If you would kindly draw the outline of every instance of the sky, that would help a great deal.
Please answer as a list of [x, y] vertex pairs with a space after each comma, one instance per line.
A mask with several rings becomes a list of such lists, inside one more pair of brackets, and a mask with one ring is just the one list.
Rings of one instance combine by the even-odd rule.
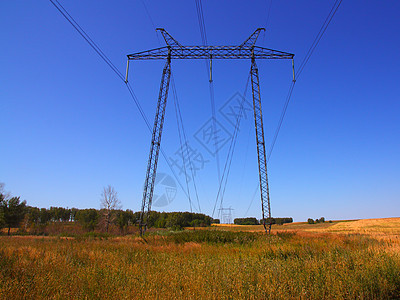
[[[84, 208], [99, 208], [102, 188], [109, 184], [115, 188], [124, 209], [140, 210], [151, 135], [125, 85], [53, 6], [50, 1], [7, 1], [0, 2], [0, 35], [2, 43], [0, 50], [0, 126], [1, 134], [0, 157], [0, 180], [13, 195], [19, 196], [32, 206], [43, 207], [57, 206]], [[328, 220], [391, 217], [400, 216], [400, 114], [399, 55], [400, 1], [348, 1], [344, 0], [297, 82], [280, 132], [268, 165], [272, 215], [276, 217], [293, 217], [296, 222], [323, 216]], [[227, 111], [243, 96], [251, 109], [250, 85], [244, 95], [251, 63], [246, 60], [213, 61], [216, 121], [226, 143], [217, 151], [207, 143], [204, 133], [209, 126], [212, 113], [208, 77], [204, 61], [174, 60], [172, 64], [173, 78], [189, 148], [195, 172], [194, 180], [189, 176], [190, 202], [188, 198], [182, 159], [179, 155], [182, 151], [171, 83], [161, 145], [177, 177], [160, 154], [153, 209], [160, 211], [192, 211], [212, 215], [219, 186], [218, 172], [223, 173], [233, 128]], [[198, 45], [202, 43], [194, 1], [68, 1], [59, 1], [124, 75], [128, 54], [164, 46], [164, 40], [155, 31], [156, 26], [164, 28], [183, 45]], [[209, 45], [239, 45], [258, 27], [266, 27], [266, 32], [259, 37], [257, 45], [295, 54], [295, 65], [299, 66], [335, 1], [211, 1], [203, 0], [203, 9], [207, 37]], [[261, 217], [254, 121], [250, 110], [242, 118], [222, 205], [219, 198], [214, 218], [219, 207], [232, 208], [233, 217]], [[292, 68], [290, 60], [258, 61], [266, 143], [269, 152], [271, 144], [292, 78]], [[164, 61], [135, 61], [130, 64], [129, 81], [148, 120], [153, 124]]]

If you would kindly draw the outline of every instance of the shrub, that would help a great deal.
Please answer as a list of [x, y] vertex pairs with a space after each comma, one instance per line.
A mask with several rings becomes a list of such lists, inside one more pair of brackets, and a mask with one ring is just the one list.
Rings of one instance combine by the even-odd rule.
[[256, 233], [248, 232], [235, 232], [231, 231], [211, 230], [197, 230], [195, 231], [189, 230], [172, 233], [171, 232], [170, 236], [175, 243], [199, 242], [203, 242], [215, 244], [224, 244], [228, 243], [243, 244], [247, 244], [252, 242], [256, 240], [260, 235]]
[[258, 220], [254, 217], [249, 217], [247, 218], [238, 218], [234, 219], [234, 224], [239, 225], [259, 225], [259, 224]]

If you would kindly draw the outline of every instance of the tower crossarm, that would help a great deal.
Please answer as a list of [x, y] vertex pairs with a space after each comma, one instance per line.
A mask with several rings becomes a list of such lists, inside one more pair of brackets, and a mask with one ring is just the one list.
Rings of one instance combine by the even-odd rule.
[[158, 48], [127, 55], [128, 60], [148, 60], [167, 59], [169, 54], [169, 48], [170, 50], [170, 58], [173, 59], [248, 59], [254, 58], [255, 59], [293, 59], [294, 54], [289, 53], [257, 46], [166, 46]]

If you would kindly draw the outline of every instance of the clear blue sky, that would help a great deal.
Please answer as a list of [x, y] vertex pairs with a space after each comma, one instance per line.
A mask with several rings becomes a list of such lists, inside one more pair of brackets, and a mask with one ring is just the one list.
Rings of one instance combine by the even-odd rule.
[[[124, 85], [58, 12], [49, 1], [0, 1], [1, 40], [0, 105], [1, 118], [0, 179], [12, 193], [26, 199], [29, 205], [41, 207], [58, 206], [84, 208], [99, 207], [101, 188], [109, 183], [116, 188], [124, 209], [139, 210], [151, 136]], [[291, 216], [298, 221], [324, 216], [329, 219], [388, 217], [400, 215], [400, 121], [399, 85], [400, 1], [344, 1], [298, 81], [269, 165], [269, 172], [272, 212], [274, 216]], [[60, 1], [64, 6], [121, 71], [125, 72], [127, 54], [158, 47], [160, 42], [144, 6], [144, 2], [156, 27], [163, 27], [184, 45], [202, 44], [196, 13], [195, 1], [122, 1]], [[172, 61], [172, 68], [186, 132], [190, 144], [207, 162], [195, 175], [202, 212], [211, 214], [218, 187], [216, 160], [193, 136], [211, 117], [208, 80], [203, 61]], [[301, 62], [335, 1], [272, 1], [266, 34], [259, 37], [258, 45], [294, 53], [297, 66]], [[204, 1], [203, 6], [208, 44], [239, 44], [257, 28], [266, 26], [269, 1]], [[234, 217], [253, 216], [260, 217], [260, 202], [258, 194], [249, 209], [258, 180], [258, 174], [253, 120], [249, 117], [242, 122], [223, 205], [234, 208]], [[270, 145], [292, 77], [290, 61], [259, 61], [266, 137]], [[249, 61], [214, 61], [214, 78], [217, 119], [229, 133], [234, 129], [219, 109], [237, 92], [243, 93], [250, 66]], [[131, 63], [130, 81], [149, 120], [153, 124], [163, 61], [144, 61]], [[170, 93], [164, 129], [163, 148], [172, 159], [180, 146], [172, 95]], [[189, 203], [179, 187], [175, 199], [168, 205], [156, 209], [166, 211], [189, 210]], [[159, 172], [173, 175], [160, 155]], [[219, 153], [221, 167], [225, 163], [227, 151], [227, 145]], [[185, 182], [183, 174], [178, 180]]]

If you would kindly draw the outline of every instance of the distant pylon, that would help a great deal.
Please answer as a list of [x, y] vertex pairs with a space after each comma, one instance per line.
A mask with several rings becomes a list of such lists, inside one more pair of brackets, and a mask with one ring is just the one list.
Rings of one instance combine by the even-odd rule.
[[219, 214], [221, 217], [220, 223], [223, 224], [231, 224], [233, 223], [232, 216], [232, 212], [234, 209], [230, 207], [228, 208], [221, 208], [219, 209], [220, 213]]

